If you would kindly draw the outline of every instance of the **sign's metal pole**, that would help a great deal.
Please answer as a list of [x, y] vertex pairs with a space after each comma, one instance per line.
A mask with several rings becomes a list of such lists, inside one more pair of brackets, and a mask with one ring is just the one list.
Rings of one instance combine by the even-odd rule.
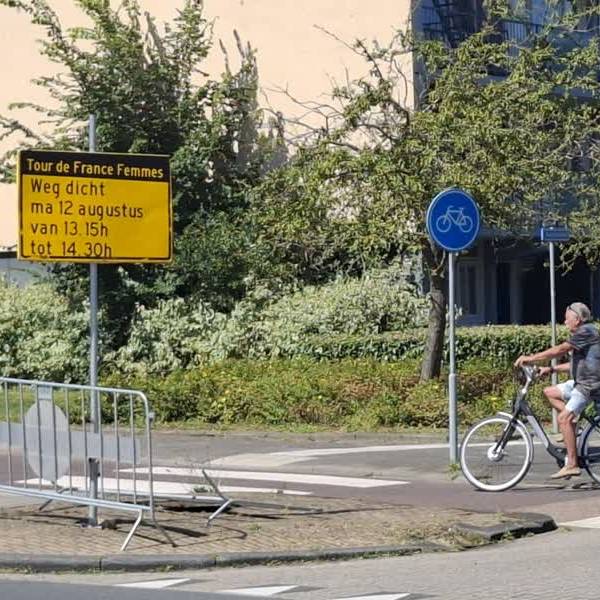
[[457, 462], [458, 453], [457, 430], [457, 409], [456, 386], [455, 344], [455, 252], [448, 252], [449, 261], [448, 265], [449, 275], [449, 352], [450, 356], [448, 385], [449, 395], [449, 455], [450, 463], [453, 464]]
[[467, 193], [462, 190], [453, 187], [440, 192], [431, 202], [428, 208], [426, 218], [426, 227], [431, 239], [448, 253], [449, 345], [450, 359], [448, 383], [448, 434], [450, 463], [455, 465], [458, 461], [458, 448], [457, 381], [455, 359], [455, 266], [457, 253], [468, 248], [474, 243], [478, 236], [480, 228], [480, 216], [479, 209], [474, 199]]
[[[556, 301], [555, 278], [555, 253], [554, 242], [550, 241], [549, 243], [550, 279], [550, 297], [551, 319], [551, 345], [556, 346]], [[552, 412], [552, 429], [554, 433], [558, 433], [558, 426], [557, 411], [553, 407]], [[553, 372], [551, 378], [552, 385], [556, 385], [558, 381], [557, 373]], [[551, 362], [552, 366], [556, 366], [557, 362], [555, 358]]]
[[[90, 263], [90, 278], [90, 350], [89, 377], [91, 386], [97, 386], [98, 379], [97, 375], [98, 359], [98, 271], [96, 263]], [[89, 496], [96, 500], [98, 496], [98, 460], [90, 457], [89, 464]], [[90, 394], [90, 415], [92, 432], [97, 435], [99, 431], [99, 397], [93, 390]], [[96, 120], [95, 115], [90, 115], [89, 122], [89, 152], [96, 152]], [[89, 506], [88, 525], [93, 527], [97, 525], [97, 506]]]

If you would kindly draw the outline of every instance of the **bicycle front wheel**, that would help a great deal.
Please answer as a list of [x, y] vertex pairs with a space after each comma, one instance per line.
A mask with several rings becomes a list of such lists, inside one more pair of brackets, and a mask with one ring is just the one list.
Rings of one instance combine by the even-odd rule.
[[466, 434], [460, 447], [460, 464], [463, 474], [470, 483], [477, 488], [486, 491], [504, 491], [518, 484], [526, 474], [530, 467], [533, 459], [533, 443], [529, 433], [522, 423], [518, 421], [512, 425], [511, 432], [511, 418], [498, 415], [484, 419], [473, 426]]
[[600, 419], [596, 418], [586, 429], [583, 439], [581, 449], [581, 455], [584, 467], [590, 476], [595, 482], [600, 483]]

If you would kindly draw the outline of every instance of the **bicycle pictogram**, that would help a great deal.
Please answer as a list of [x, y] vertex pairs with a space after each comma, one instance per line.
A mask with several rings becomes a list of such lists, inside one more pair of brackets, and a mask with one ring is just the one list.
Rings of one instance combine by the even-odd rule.
[[470, 232], [473, 228], [473, 220], [469, 216], [464, 214], [464, 207], [460, 208], [454, 208], [452, 204], [447, 208], [446, 213], [437, 218], [436, 223], [436, 227], [440, 232], [444, 233], [448, 232], [453, 225], [459, 228], [464, 233]]

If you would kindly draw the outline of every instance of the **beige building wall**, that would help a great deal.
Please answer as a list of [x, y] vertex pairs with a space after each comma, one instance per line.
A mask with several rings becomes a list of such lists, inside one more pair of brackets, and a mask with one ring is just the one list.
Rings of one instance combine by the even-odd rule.
[[[397, 29], [405, 28], [410, 12], [411, 0], [235, 0], [205, 0], [205, 16], [214, 21], [215, 40], [223, 40], [233, 64], [237, 56], [233, 31], [237, 30], [244, 42], [249, 42], [256, 50], [262, 93], [261, 102], [289, 117], [297, 117], [306, 112], [281, 91], [286, 90], [297, 100], [324, 102], [334, 83], [365, 74], [365, 64], [343, 42], [350, 44], [357, 38], [387, 43]], [[45, 104], [50, 101], [30, 82], [33, 77], [55, 71], [56, 67], [39, 56], [39, 45], [36, 41], [43, 31], [30, 23], [27, 15], [2, 6], [0, 10], [0, 68], [0, 114], [6, 115], [8, 103], [25, 100]], [[0, 248], [16, 244], [16, 193], [14, 186], [0, 185]], [[181, 3], [177, 0], [140, 0], [140, 4], [160, 21], [171, 20]], [[49, 0], [50, 5], [56, 10], [65, 26], [79, 25], [83, 20], [71, 0]], [[205, 69], [215, 75], [223, 71], [223, 57], [216, 43]], [[412, 82], [412, 65], [408, 57], [406, 67], [408, 78], [406, 101], [408, 107], [413, 107]], [[36, 127], [35, 114], [21, 113], [29, 125]], [[0, 152], [7, 149], [6, 143], [0, 143]], [[332, 33], [338, 40], [325, 33], [323, 29]]]

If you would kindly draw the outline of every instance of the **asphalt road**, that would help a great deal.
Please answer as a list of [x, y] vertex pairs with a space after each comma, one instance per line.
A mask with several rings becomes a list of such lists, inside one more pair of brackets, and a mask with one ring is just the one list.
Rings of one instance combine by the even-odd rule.
[[[547, 511], [558, 520], [572, 520], [600, 515], [600, 508], [595, 501], [599, 492], [586, 474], [570, 481], [552, 481], [549, 477], [558, 467], [541, 445], [536, 445], [533, 466], [524, 481], [514, 489], [498, 493], [481, 492], [469, 485], [458, 471], [449, 468], [449, 450], [440, 437], [412, 437], [390, 434], [346, 434], [224, 433], [154, 432], [154, 448], [156, 480], [165, 483], [176, 482], [198, 483], [202, 476], [201, 468], [207, 467], [220, 485], [275, 489], [290, 492], [307, 493], [322, 497], [359, 498], [385, 503], [491, 511]], [[115, 476], [107, 466], [105, 476]], [[339, 477], [352, 478], [357, 481], [344, 481]], [[15, 477], [20, 477], [17, 461]], [[385, 485], [377, 485], [374, 480], [382, 480]], [[0, 478], [5, 480], [6, 474], [0, 471]]]
[[[600, 491], [594, 488], [588, 474], [566, 481], [553, 481], [549, 476], [559, 468], [540, 444], [535, 445], [533, 465], [523, 482], [511, 490], [498, 493], [482, 492], [474, 488], [455, 470], [449, 468], [449, 449], [439, 437], [409, 437], [391, 434], [328, 434], [312, 435], [290, 434], [252, 434], [156, 433], [155, 438], [156, 463], [164, 465], [205, 465], [222, 470], [237, 470], [236, 484], [251, 485], [252, 480], [244, 480], [239, 471], [263, 471], [312, 475], [326, 475], [404, 481], [407, 485], [364, 488], [294, 484], [294, 488], [311, 491], [318, 495], [367, 498], [393, 503], [493, 511], [533, 510], [541, 506], [578, 503], [592, 506], [592, 509], [565, 507], [565, 515], [591, 516], [600, 513], [600, 508], [592, 505]], [[228, 482], [226, 474], [221, 481]]]
[[143, 600], [168, 600], [173, 597], [179, 600], [248, 600], [245, 596], [216, 593], [161, 591], [156, 591], [140, 589], [125, 589], [105, 586], [27, 581], [0, 581], [0, 597], [4, 600], [83, 600]]

